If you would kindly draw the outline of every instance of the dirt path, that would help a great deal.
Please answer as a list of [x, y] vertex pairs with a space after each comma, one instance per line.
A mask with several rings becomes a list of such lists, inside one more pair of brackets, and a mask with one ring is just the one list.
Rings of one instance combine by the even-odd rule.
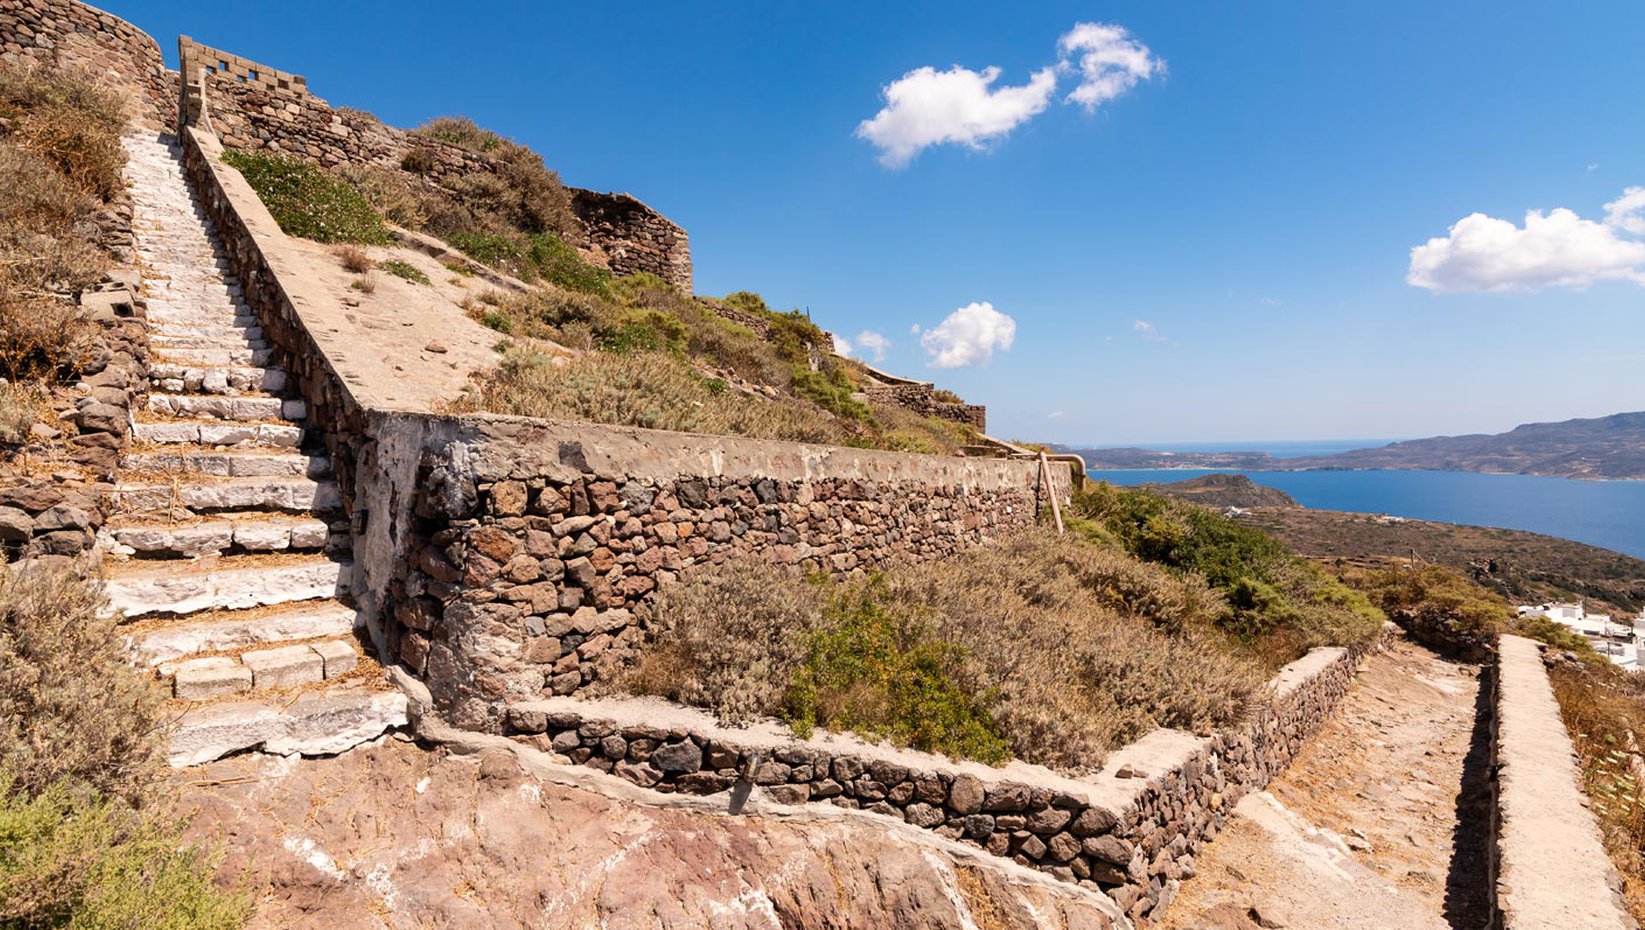
[[1479, 668], [1447, 661], [1401, 639], [1389, 651], [1371, 658], [1336, 716], [1269, 790], [1243, 798], [1232, 821], [1197, 861], [1198, 877], [1188, 882], [1161, 927], [1182, 930], [1249, 930], [1259, 927], [1432, 930], [1482, 926], [1485, 906], [1483, 831], [1484, 732], [1475, 726], [1480, 689]]

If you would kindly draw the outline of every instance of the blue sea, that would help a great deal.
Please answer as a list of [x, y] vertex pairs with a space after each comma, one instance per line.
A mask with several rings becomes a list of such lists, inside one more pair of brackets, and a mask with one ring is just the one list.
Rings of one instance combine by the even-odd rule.
[[[1285, 491], [1307, 508], [1388, 514], [1426, 520], [1525, 530], [1566, 538], [1645, 558], [1645, 481], [1588, 481], [1547, 477], [1428, 471], [1367, 470], [1363, 471], [1245, 472], [1256, 483]], [[1091, 477], [1119, 485], [1181, 481], [1214, 472], [1200, 469], [1091, 470]], [[1221, 444], [1183, 451], [1223, 451], [1231, 449], [1263, 449], [1281, 455], [1273, 446]], [[1341, 451], [1345, 447], [1335, 443], [1293, 444]], [[1345, 448], [1365, 448], [1368, 442]], [[1316, 452], [1296, 452], [1292, 455], [1312, 455]]]

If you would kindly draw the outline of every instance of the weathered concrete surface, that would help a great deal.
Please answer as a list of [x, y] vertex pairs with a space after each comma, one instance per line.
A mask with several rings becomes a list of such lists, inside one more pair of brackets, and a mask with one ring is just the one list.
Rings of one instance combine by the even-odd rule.
[[1163, 925], [1171, 930], [1254, 930], [1261, 925], [1352, 930], [1444, 930], [1451, 927], [1481, 928], [1488, 914], [1488, 728], [1476, 725], [1478, 711], [1487, 709], [1479, 699], [1478, 667], [1450, 662], [1402, 639], [1368, 662], [1334, 718], [1266, 791], [1242, 799], [1225, 830], [1198, 858], [1198, 876], [1187, 882]]
[[1616, 900], [1614, 870], [1582, 791], [1572, 743], [1564, 727], [1537, 642], [1504, 635], [1500, 643], [1501, 661], [1497, 708], [1498, 718], [1499, 814], [1497, 904], [1505, 930], [1553, 930], [1559, 928], [1618, 930], [1635, 926]]
[[392, 740], [326, 760], [291, 761], [252, 754], [190, 770], [183, 811], [193, 839], [212, 842], [227, 853], [223, 872], [266, 888], [254, 928], [769, 928], [988, 928], [992, 930], [1128, 927], [1103, 897], [957, 847], [870, 814], [832, 810], [732, 815], [693, 805], [656, 806], [535, 777], [507, 752], [461, 758]]

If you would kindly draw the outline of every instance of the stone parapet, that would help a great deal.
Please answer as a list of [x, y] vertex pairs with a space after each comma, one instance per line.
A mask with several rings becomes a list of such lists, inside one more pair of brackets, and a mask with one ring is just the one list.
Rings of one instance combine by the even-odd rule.
[[1542, 646], [1532, 640], [1506, 635], [1500, 638], [1495, 690], [1494, 767], [1496, 775], [1496, 809], [1494, 847], [1495, 926], [1507, 930], [1545, 930], [1580, 927], [1586, 930], [1622, 930], [1637, 927], [1620, 901], [1620, 883], [1583, 792], [1572, 743], [1565, 728], [1542, 657]]

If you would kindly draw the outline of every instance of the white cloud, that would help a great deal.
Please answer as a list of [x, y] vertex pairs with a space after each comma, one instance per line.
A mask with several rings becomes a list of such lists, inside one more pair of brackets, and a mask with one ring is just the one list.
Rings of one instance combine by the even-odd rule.
[[1078, 83], [1064, 98], [1089, 112], [1165, 70], [1165, 64], [1121, 25], [1081, 22], [1058, 39], [1058, 63], [1033, 72], [1027, 84], [994, 86], [1002, 72], [995, 65], [976, 71], [957, 65], [941, 71], [929, 66], [914, 69], [881, 89], [886, 104], [871, 118], [860, 122], [855, 134], [880, 148], [880, 163], [892, 168], [904, 168], [925, 148], [940, 144], [957, 144], [975, 149], [1004, 137], [1045, 110], [1057, 88], [1060, 74], [1075, 74]]
[[1047, 419], [1061, 419], [1066, 415], [1064, 410], [1055, 410], [1047, 413]]
[[1595, 162], [1591, 162], [1586, 165], [1585, 173], [1592, 173], [1600, 167], [1599, 163]]
[[829, 333], [833, 340], [836, 354], [848, 357], [853, 357], [854, 349], [850, 341], [838, 334]]
[[1630, 187], [1625, 189], [1622, 196], [1618, 200], [1605, 204], [1605, 224], [1635, 235], [1645, 235], [1645, 187]]
[[1605, 223], [1584, 219], [1569, 209], [1558, 208], [1546, 213], [1538, 210], [1528, 211], [1523, 227], [1478, 212], [1453, 223], [1446, 237], [1437, 237], [1411, 250], [1407, 283], [1441, 292], [1535, 290], [1547, 287], [1585, 287], [1601, 280], [1631, 280], [1645, 286], [1645, 244], [1625, 237], [1626, 232], [1645, 232], [1645, 219], [1637, 214], [1645, 205], [1645, 189], [1629, 188], [1619, 200], [1607, 205]]
[[867, 356], [871, 356], [874, 362], [882, 362], [891, 344], [890, 340], [878, 332], [872, 331], [862, 331], [857, 334], [854, 341], [856, 346]]
[[1012, 317], [998, 311], [988, 302], [974, 302], [953, 312], [938, 325], [924, 332], [921, 337], [921, 344], [929, 354], [928, 362], [932, 367], [947, 368], [985, 365], [990, 361], [995, 350], [1007, 351], [1015, 340], [1016, 324]]
[[1156, 327], [1152, 323], [1142, 320], [1136, 320], [1132, 326], [1133, 331], [1146, 341], [1153, 342], [1160, 342], [1165, 341], [1165, 337], [1159, 333]]
[[859, 124], [855, 133], [881, 149], [880, 163], [893, 168], [905, 167], [924, 147], [949, 142], [975, 148], [990, 140], [1000, 138], [1045, 109], [1057, 82], [1054, 68], [1046, 68], [1034, 73], [1027, 85], [992, 87], [1002, 71], [994, 66], [978, 72], [956, 65], [943, 72], [928, 66], [911, 71], [882, 89], [887, 104], [872, 118]]
[[1078, 23], [1059, 40], [1058, 47], [1062, 59], [1058, 68], [1065, 71], [1077, 66], [1080, 82], [1065, 98], [1068, 102], [1080, 104], [1088, 111], [1121, 95], [1142, 81], [1164, 72], [1165, 63], [1153, 56], [1148, 47], [1131, 36], [1127, 29], [1119, 25], [1099, 23]]

